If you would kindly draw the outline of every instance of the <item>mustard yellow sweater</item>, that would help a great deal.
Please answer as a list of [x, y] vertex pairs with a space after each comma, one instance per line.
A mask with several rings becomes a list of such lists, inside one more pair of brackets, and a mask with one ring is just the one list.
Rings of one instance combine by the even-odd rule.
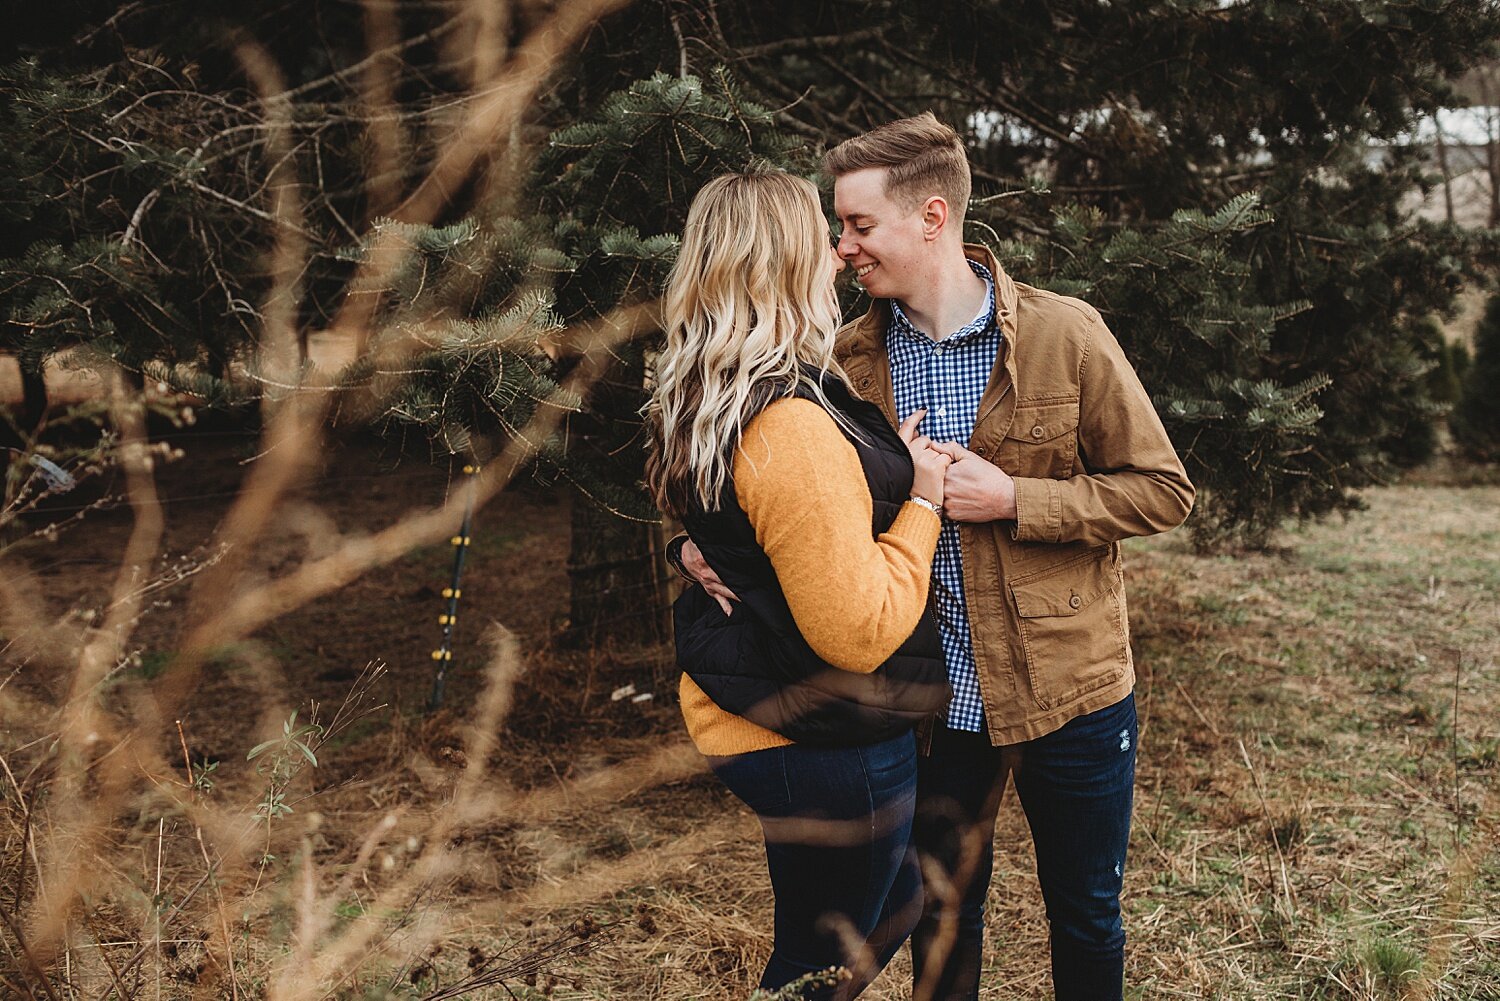
[[[732, 471], [736, 493], [774, 569], [799, 630], [817, 655], [835, 667], [868, 674], [882, 664], [913, 631], [926, 605], [932, 562], [942, 523], [935, 513], [917, 504], [905, 503], [887, 532], [871, 538], [872, 500], [857, 453], [825, 410], [813, 401], [790, 398], [773, 402], [747, 425]], [[729, 755], [790, 744], [790, 740], [720, 708], [684, 673], [679, 695], [688, 731], [697, 748], [706, 755]]]

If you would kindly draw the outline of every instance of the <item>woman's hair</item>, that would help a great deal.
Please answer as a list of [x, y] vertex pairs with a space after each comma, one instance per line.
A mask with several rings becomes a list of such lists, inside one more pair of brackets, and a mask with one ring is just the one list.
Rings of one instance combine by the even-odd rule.
[[[840, 416], [825, 397], [819, 379], [828, 374], [845, 379], [834, 358], [834, 339], [842, 317], [829, 277], [829, 233], [815, 187], [808, 181], [780, 171], [765, 170], [719, 176], [700, 189], [689, 209], [681, 245], [663, 298], [666, 344], [657, 364], [655, 392], [645, 409], [651, 444], [645, 476], [658, 507], [678, 517], [697, 505], [704, 511], [715, 511], [746, 423], [775, 398], [793, 395], [801, 384], [838, 420]], [[805, 363], [818, 372], [817, 380], [802, 370]]]

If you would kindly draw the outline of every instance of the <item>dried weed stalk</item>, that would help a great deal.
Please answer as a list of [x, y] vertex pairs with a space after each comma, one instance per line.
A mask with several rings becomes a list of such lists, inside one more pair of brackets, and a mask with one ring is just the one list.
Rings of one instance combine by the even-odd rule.
[[[292, 491], [304, 483], [326, 449], [325, 430], [334, 413], [361, 413], [363, 388], [299, 364], [297, 311], [308, 250], [291, 112], [301, 89], [287, 89], [271, 56], [248, 41], [238, 48], [245, 74], [260, 99], [269, 209], [276, 231], [256, 369], [265, 386], [260, 452], [216, 532], [210, 555], [190, 568], [161, 566], [165, 514], [156, 492], [141, 393], [116, 373], [109, 381], [109, 410], [134, 520], [101, 621], [51, 620], [23, 576], [0, 573], [0, 615], [10, 656], [22, 651], [69, 670], [67, 683], [51, 702], [0, 685], [0, 716], [28, 739], [0, 753], [6, 789], [0, 943], [11, 961], [0, 986], [25, 999], [158, 997], [178, 993], [185, 977], [194, 996], [240, 996], [254, 980], [272, 1001], [311, 1001], [353, 990], [453, 929], [441, 894], [464, 861], [461, 831], [508, 808], [536, 816], [548, 808], [509, 791], [489, 770], [522, 661], [515, 637], [497, 626], [484, 692], [464, 742], [465, 767], [446, 802], [413, 819], [393, 810], [371, 823], [350, 857], [322, 858], [316, 811], [294, 832], [292, 816], [327, 741], [369, 712], [379, 667], [368, 669], [332, 720], [294, 717], [253, 756], [266, 764], [263, 784], [222, 803], [212, 766], [194, 762], [181, 723], [207, 665], [269, 623], [458, 528], [466, 503], [479, 507], [502, 491], [568, 411], [562, 401], [584, 394], [605, 369], [614, 347], [655, 327], [655, 304], [633, 304], [562, 336], [554, 347], [579, 358], [563, 387], [461, 493], [364, 538], [345, 539], [270, 582], [251, 579], [252, 556]], [[401, 199], [398, 165], [407, 144], [394, 113], [391, 62], [402, 47], [388, 4], [365, 5], [370, 57], [359, 65], [372, 145], [370, 204], [404, 223], [434, 223], [447, 208], [450, 194], [472, 182], [486, 184], [490, 152], [511, 137], [539, 90], [595, 23], [627, 0], [576, 0], [558, 6], [512, 50], [508, 5], [472, 0], [456, 17], [474, 29], [446, 44], [472, 47], [473, 87], [430, 171]], [[374, 337], [385, 290], [411, 248], [377, 228], [330, 329], [365, 353], [377, 341], [397, 352], [417, 350], [415, 337]], [[187, 607], [180, 639], [161, 676], [124, 685], [125, 700], [103, 698], [107, 682], [118, 683], [152, 596], [166, 590]], [[530, 973], [585, 944], [597, 925], [564, 934], [505, 962], [482, 964], [463, 979], [426, 996], [453, 997]], [[286, 952], [277, 954], [272, 927], [290, 917]], [[621, 778], [600, 785], [597, 795], [616, 795], [631, 784]], [[399, 835], [406, 849], [396, 864], [389, 849]]]

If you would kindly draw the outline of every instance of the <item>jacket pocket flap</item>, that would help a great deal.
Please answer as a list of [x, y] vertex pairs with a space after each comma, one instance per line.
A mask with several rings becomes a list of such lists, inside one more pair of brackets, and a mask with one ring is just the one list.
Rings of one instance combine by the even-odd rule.
[[1077, 428], [1079, 420], [1079, 404], [1075, 401], [1060, 403], [1018, 407], [1007, 435], [1011, 439], [1032, 443], [1044, 443]]
[[1110, 559], [1092, 559], [1084, 563], [1035, 580], [1015, 583], [1011, 588], [1020, 618], [1031, 618], [1074, 615], [1089, 605], [1112, 586], [1115, 576]]

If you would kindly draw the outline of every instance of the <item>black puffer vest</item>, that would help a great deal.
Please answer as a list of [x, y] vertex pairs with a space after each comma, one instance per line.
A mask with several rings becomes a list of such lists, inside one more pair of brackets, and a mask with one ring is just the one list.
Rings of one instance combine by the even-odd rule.
[[[951, 694], [931, 600], [910, 637], [874, 672], [866, 674], [842, 670], [823, 661], [801, 637], [769, 559], [757, 543], [754, 528], [738, 502], [732, 480], [726, 481], [717, 512], [691, 511], [683, 522], [709, 565], [741, 599], [728, 617], [700, 586], [687, 589], [674, 605], [674, 628], [679, 666], [722, 708], [798, 742], [827, 746], [867, 744], [897, 736], [945, 708]], [[886, 532], [911, 492], [913, 469], [909, 452], [878, 407], [857, 399], [834, 377], [823, 381], [825, 396], [864, 435], [865, 442], [844, 432], [858, 454], [873, 501], [873, 534]], [[828, 600], [837, 601], [839, 567], [828, 567]], [[804, 386], [795, 395], [816, 400]]]

